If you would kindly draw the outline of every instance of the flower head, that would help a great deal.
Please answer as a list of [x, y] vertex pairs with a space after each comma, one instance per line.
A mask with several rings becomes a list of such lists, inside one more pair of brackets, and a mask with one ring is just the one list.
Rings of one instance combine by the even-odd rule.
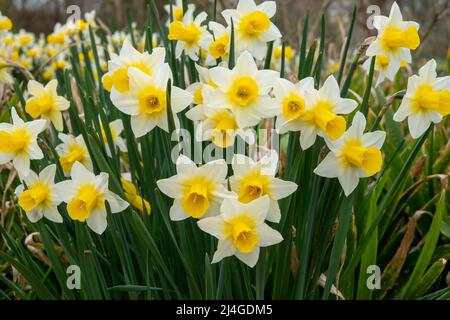
[[14, 107], [11, 110], [12, 124], [6, 123], [0, 123], [0, 164], [5, 164], [11, 161], [12, 162], [20, 177], [24, 177], [28, 175], [30, 171], [30, 160], [39, 159], [43, 159], [43, 154], [37, 142], [37, 135], [44, 130], [46, 126], [46, 120], [36, 120], [28, 122], [24, 122], [18, 115]]
[[400, 122], [407, 118], [410, 133], [413, 138], [418, 138], [427, 130], [431, 123], [439, 123], [446, 115], [450, 114], [450, 76], [442, 77], [437, 77], [435, 60], [433, 58], [420, 68], [418, 75], [414, 75], [409, 78], [406, 93], [397, 111], [394, 115], [394, 120]]
[[226, 180], [225, 180], [228, 168], [224, 160], [218, 160], [209, 162], [202, 166], [198, 167], [190, 159], [183, 155], [179, 155], [176, 165], [178, 174], [167, 179], [162, 179], [157, 181], [158, 188], [169, 197], [174, 198], [174, 202], [170, 210], [170, 218], [175, 221], [182, 220], [190, 217], [197, 218], [201, 218], [218, 214], [219, 205], [224, 198], [232, 195], [225, 186]]
[[70, 105], [69, 101], [63, 97], [57, 95], [57, 88], [58, 82], [54, 79], [49, 82], [45, 87], [36, 81], [32, 80], [28, 81], [28, 90], [32, 97], [26, 102], [25, 111], [34, 118], [38, 118], [41, 117], [52, 122], [56, 130], [61, 131], [63, 130], [63, 118], [61, 112], [68, 109]]
[[[168, 132], [169, 130], [167, 109], [168, 105], [166, 92], [168, 81], [171, 75], [170, 69], [168, 65], [164, 65], [158, 69], [151, 76], [134, 67], [129, 68], [128, 73], [130, 87], [128, 93], [121, 93], [117, 91], [112, 91], [111, 95], [111, 99], [114, 105], [123, 113], [131, 115], [131, 127], [136, 137], [140, 137], [151, 131], [156, 126]], [[188, 92], [172, 85], [171, 92], [171, 98], [170, 105], [174, 114], [179, 112], [186, 108], [192, 101], [192, 95]]]
[[235, 44], [237, 52], [249, 51], [256, 59], [260, 60], [264, 58], [267, 48], [266, 43], [281, 38], [281, 34], [278, 28], [269, 20], [276, 14], [276, 5], [275, 1], [265, 1], [258, 5], [257, 6], [253, 0], [239, 0], [239, 2], [236, 9], [228, 9], [223, 11], [222, 14], [228, 24], [231, 25], [231, 20], [233, 21], [236, 38], [235, 39]]
[[45, 217], [50, 220], [57, 223], [62, 223], [63, 220], [56, 207], [62, 202], [61, 195], [65, 190], [58, 188], [62, 185], [54, 183], [56, 169], [56, 165], [52, 164], [43, 169], [38, 175], [32, 171], [23, 179], [25, 185], [21, 184], [16, 189], [16, 194], [18, 197], [19, 206], [25, 211], [30, 221], [34, 223]]
[[66, 176], [69, 175], [71, 170], [74, 163], [78, 162], [82, 164], [91, 170], [92, 170], [92, 162], [85, 142], [82, 135], [75, 137], [71, 135], [67, 135], [59, 132], [58, 138], [63, 142], [57, 146], [56, 150], [59, 156], [59, 161], [62, 168]]
[[60, 183], [64, 191], [61, 196], [63, 201], [67, 203], [67, 209], [70, 219], [82, 222], [86, 221], [89, 228], [101, 235], [105, 230], [107, 226], [107, 213], [105, 203], [106, 200], [110, 207], [112, 213], [117, 213], [126, 209], [130, 204], [108, 189], [108, 181], [109, 177], [107, 173], [102, 172], [97, 176], [80, 163], [76, 162], [72, 167], [70, 175], [72, 180], [67, 180]]
[[280, 209], [277, 201], [286, 197], [293, 193], [297, 188], [297, 184], [293, 182], [280, 179], [275, 177], [275, 173], [278, 165], [278, 155], [274, 150], [267, 155], [263, 157], [257, 162], [243, 155], [239, 154], [234, 155], [232, 162], [232, 166], [234, 175], [230, 179], [230, 184], [232, 191], [236, 192], [238, 196], [238, 200], [243, 203], [247, 203], [264, 196], [268, 196], [270, 205], [266, 219], [272, 222], [279, 222], [281, 217]]
[[352, 125], [339, 139], [332, 141], [326, 137], [325, 141], [330, 151], [324, 159], [317, 167], [314, 171], [317, 175], [329, 178], [338, 178], [346, 196], [352, 193], [357, 186], [360, 178], [368, 177], [380, 171], [382, 164], [382, 157], [381, 148], [384, 142], [386, 135], [385, 131], [376, 131], [368, 133], [364, 133], [366, 123], [366, 119], [362, 113], [357, 112], [354, 117]]
[[220, 208], [220, 215], [214, 217], [204, 218], [197, 222], [200, 229], [214, 236], [219, 240], [217, 250], [214, 254], [212, 263], [220, 262], [223, 258], [234, 255], [240, 260], [249, 266], [254, 267], [257, 262], [259, 257], [260, 247], [267, 247], [281, 242], [283, 239], [279, 232], [271, 228], [264, 222], [269, 211], [270, 203], [268, 196], [264, 196], [246, 204], [240, 202], [235, 199], [224, 199]]

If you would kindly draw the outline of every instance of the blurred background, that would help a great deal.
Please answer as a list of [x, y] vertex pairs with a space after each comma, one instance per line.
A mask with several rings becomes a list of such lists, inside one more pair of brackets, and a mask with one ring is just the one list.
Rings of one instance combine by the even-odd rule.
[[[382, 15], [388, 15], [393, 1], [371, 0], [277, 0], [277, 14], [275, 22], [291, 46], [297, 47], [299, 31], [306, 12], [310, 11], [311, 33], [310, 38], [318, 36], [320, 16], [323, 9], [327, 9], [327, 23], [326, 34], [328, 46], [327, 51], [328, 57], [332, 59], [337, 58], [348, 26], [354, 4], [358, 6], [357, 19], [353, 39], [353, 47], [369, 36], [376, 35], [375, 31], [367, 27], [367, 22], [374, 13], [377, 5]], [[126, 11], [130, 10], [133, 20], [141, 27], [145, 24], [146, 0], [0, 0], [0, 11], [12, 19], [16, 31], [21, 28], [37, 33], [50, 33], [55, 23], [65, 21], [69, 15], [65, 12], [70, 5], [79, 5], [82, 14], [95, 9], [98, 17], [113, 30], [126, 28]], [[399, 5], [406, 20], [413, 20], [419, 22], [422, 45], [413, 53], [416, 59], [422, 60], [432, 57], [443, 59], [448, 56], [450, 32], [450, 0], [397, 0]], [[202, 10], [210, 12], [212, 7], [210, 0], [190, 0], [195, 3], [198, 9], [197, 13]], [[218, 12], [225, 8], [232, 8], [236, 6], [237, 0], [218, 0]], [[156, 0], [164, 20], [168, 16], [162, 7], [170, 0]]]

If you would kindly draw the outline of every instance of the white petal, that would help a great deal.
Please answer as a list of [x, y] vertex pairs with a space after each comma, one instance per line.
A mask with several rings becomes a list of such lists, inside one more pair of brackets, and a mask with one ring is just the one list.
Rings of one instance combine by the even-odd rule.
[[179, 200], [175, 200], [173, 203], [172, 207], [170, 209], [169, 216], [170, 214], [170, 219], [173, 221], [180, 221], [189, 218], [189, 217], [184, 211]]
[[375, 147], [379, 149], [381, 149], [386, 137], [386, 132], [382, 131], [373, 131], [375, 132], [370, 132], [363, 135], [362, 139], [362, 144], [366, 147]]
[[35, 223], [42, 219], [43, 215], [42, 211], [38, 208], [36, 208], [28, 212], [26, 212], [26, 214], [27, 218], [31, 221], [29, 222]]
[[340, 169], [341, 165], [339, 158], [335, 156], [332, 152], [331, 152], [327, 154], [327, 155], [318, 166], [314, 169], [314, 173], [320, 176], [328, 178], [333, 178], [337, 177], [340, 173]]
[[172, 106], [173, 113], [177, 113], [185, 109], [188, 105], [192, 103], [193, 99], [193, 98], [192, 94], [187, 91], [174, 86], [172, 86], [171, 93], [171, 108]]
[[43, 213], [46, 218], [56, 223], [62, 223], [63, 221], [63, 219], [58, 210], [56, 206], [52, 206], [54, 207], [47, 208], [43, 210]]
[[408, 123], [409, 129], [411, 136], [415, 139], [420, 137], [427, 130], [431, 123], [431, 122], [426, 115], [426, 113], [413, 113], [415, 114], [411, 114], [408, 118]]
[[357, 186], [359, 181], [358, 175], [356, 174], [358, 173], [351, 169], [347, 169], [349, 170], [344, 170], [342, 175], [339, 176], [338, 179], [344, 191], [345, 196], [346, 196], [350, 195]]
[[259, 247], [255, 247], [253, 251], [249, 253], [243, 253], [239, 251], [237, 251], [235, 252], [235, 256], [240, 260], [246, 264], [250, 267], [254, 267], [258, 261], [260, 249]]
[[281, 218], [281, 213], [278, 201], [270, 199], [270, 208], [266, 218], [266, 220], [272, 222], [276, 223], [280, 222]]
[[236, 249], [233, 244], [231, 240], [227, 239], [228, 240], [219, 240], [217, 249], [213, 256], [212, 263], [216, 263], [227, 257], [234, 255], [236, 251]]
[[202, 219], [197, 222], [198, 225], [201, 230], [211, 235], [220, 240], [222, 240], [225, 238], [226, 234], [225, 235], [226, 224], [222, 217], [220, 216], [214, 216], [216, 217], [211, 217]]
[[132, 130], [135, 136], [138, 138], [143, 136], [152, 130], [158, 123], [157, 118], [155, 117], [151, 117], [144, 114], [140, 114], [142, 115], [131, 116], [131, 124]]
[[101, 209], [97, 209], [91, 212], [90, 216], [86, 220], [88, 227], [96, 233], [101, 235], [106, 229], [107, 227], [107, 214], [105, 209]]
[[157, 181], [157, 185], [160, 190], [165, 194], [171, 198], [180, 198], [181, 196], [181, 187], [178, 178], [176, 175], [166, 179], [161, 179]]
[[273, 245], [281, 242], [283, 239], [282, 235], [277, 231], [269, 227], [267, 224], [264, 223], [257, 226], [257, 232], [259, 236], [259, 242], [260, 240], [259, 246], [261, 247], [265, 247]]
[[275, 200], [278, 200], [284, 198], [288, 196], [297, 190], [297, 184], [293, 182], [289, 181], [285, 181], [281, 179], [277, 178], [272, 178], [270, 183], [270, 187], [271, 198]]
[[176, 166], [178, 175], [182, 176], [183, 177], [187, 176], [188, 177], [192, 175], [194, 173], [198, 172], [196, 164], [188, 157], [182, 154], [177, 158]]
[[95, 175], [87, 169], [84, 165], [77, 161], [73, 165], [71, 169], [71, 173], [70, 174], [72, 178], [72, 180], [76, 181], [77, 184], [89, 182], [95, 180]]
[[111, 210], [112, 213], [116, 213], [124, 211], [129, 205], [129, 203], [114, 193], [110, 191], [109, 190], [106, 194], [106, 199], [108, 202], [110, 206]]
[[42, 170], [39, 175], [40, 180], [41, 180], [44, 182], [49, 185], [53, 185], [56, 171], [56, 166], [55, 164], [51, 164]]

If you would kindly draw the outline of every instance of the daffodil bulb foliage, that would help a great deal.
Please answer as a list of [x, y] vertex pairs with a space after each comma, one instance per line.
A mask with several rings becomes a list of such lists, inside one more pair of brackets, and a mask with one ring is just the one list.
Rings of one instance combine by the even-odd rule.
[[247, 203], [242, 203], [235, 199], [224, 199], [220, 208], [220, 215], [199, 220], [197, 223], [200, 229], [218, 239], [218, 245], [213, 257], [212, 263], [216, 263], [229, 256], [235, 256], [244, 263], [250, 267], [254, 267], [259, 259], [260, 247], [266, 247], [280, 243], [283, 239], [280, 233], [267, 225], [265, 221], [269, 212], [270, 204], [270, 200], [268, 196], [264, 196]]
[[108, 189], [108, 184], [109, 174], [102, 172], [97, 176], [80, 163], [76, 162], [72, 167], [70, 175], [72, 179], [60, 182], [61, 187], [64, 191], [61, 195], [62, 199], [67, 205], [67, 211], [71, 219], [80, 222], [86, 222], [89, 228], [98, 234], [102, 234], [107, 227], [107, 213], [105, 201], [107, 201], [112, 213], [117, 213], [125, 210], [130, 204]]
[[381, 170], [383, 160], [381, 150], [383, 144], [385, 140], [386, 134], [384, 131], [377, 131], [364, 133], [366, 125], [366, 120], [364, 116], [361, 112], [357, 112], [353, 119], [352, 126], [338, 139], [334, 141], [327, 138], [325, 140], [330, 151], [313, 172], [317, 175], [328, 178], [338, 178], [339, 182], [343, 189], [346, 196], [350, 195], [357, 186], [360, 178], [372, 176]]
[[[163, 65], [150, 76], [137, 68], [131, 67], [128, 69], [128, 73], [130, 90], [126, 93], [122, 93], [115, 91], [111, 91], [111, 99], [114, 105], [122, 112], [131, 116], [131, 125], [133, 132], [136, 137], [141, 137], [152, 130], [156, 126], [168, 132], [169, 131], [168, 116], [167, 86], [171, 73], [170, 69], [168, 65]], [[193, 98], [190, 93], [177, 87], [171, 86], [170, 106], [174, 115], [184, 109], [191, 103]]]
[[269, 221], [278, 223], [282, 215], [277, 201], [288, 196], [297, 190], [297, 184], [290, 181], [285, 181], [275, 176], [278, 165], [278, 155], [276, 151], [272, 151], [257, 161], [240, 154], [235, 154], [232, 160], [233, 176], [229, 179], [231, 188], [237, 195], [237, 199], [243, 203], [248, 203], [256, 199], [266, 196], [269, 198], [269, 208], [266, 219]]
[[411, 61], [411, 54], [410, 50], [414, 50], [420, 45], [420, 40], [418, 32], [419, 28], [419, 24], [412, 21], [403, 21], [403, 18], [399, 8], [395, 1], [392, 5], [390, 12], [389, 17], [383, 16], [374, 16], [373, 25], [377, 30], [378, 34], [374, 42], [371, 43], [367, 50], [367, 54], [369, 57], [376, 56], [381, 56], [381, 62], [384, 64], [389, 64], [389, 75], [398, 71], [404, 59], [409, 64]]
[[130, 41], [126, 38], [120, 51], [119, 55], [112, 53], [110, 62], [108, 60], [108, 72], [104, 74], [102, 80], [104, 88], [112, 93], [125, 93], [129, 91], [129, 84], [128, 69], [131, 67], [137, 68], [142, 72], [151, 75], [162, 66], [165, 66], [165, 49], [160, 47], [154, 48], [151, 54], [147, 52], [141, 53], [133, 47]]
[[36, 81], [32, 80], [28, 81], [28, 92], [32, 95], [27, 101], [25, 107], [26, 112], [34, 118], [34, 119], [42, 117], [44, 119], [51, 121], [57, 131], [63, 131], [63, 120], [62, 111], [67, 110], [70, 106], [70, 102], [62, 96], [58, 96], [57, 89], [58, 84], [57, 80], [53, 79], [45, 86]]
[[199, 57], [198, 56], [200, 49], [208, 50], [207, 49], [212, 40], [212, 36], [208, 31], [206, 25], [202, 25], [207, 17], [206, 12], [201, 12], [194, 18], [193, 16], [194, 12], [194, 8], [189, 8], [183, 17], [182, 21], [174, 21], [170, 23], [168, 38], [170, 40], [177, 41], [175, 51], [176, 57], [179, 58], [184, 51], [193, 61], [197, 61]]
[[8, 123], [0, 123], [0, 164], [5, 164], [11, 161], [21, 178], [26, 177], [30, 171], [30, 160], [37, 160], [42, 159], [44, 155], [38, 144], [37, 140], [38, 134], [45, 130], [46, 124], [46, 120], [35, 120], [27, 122], [24, 122], [18, 115], [14, 106], [11, 111], [12, 124]]
[[170, 216], [171, 220], [176, 221], [183, 220], [190, 217], [195, 218], [202, 218], [217, 215], [219, 211], [220, 204], [224, 198], [231, 197], [234, 195], [226, 189], [226, 177], [228, 168], [226, 162], [222, 159], [209, 162], [199, 167], [191, 160], [184, 155], [180, 155], [177, 160], [176, 164], [177, 174], [167, 179], [162, 179], [157, 181], [158, 188], [165, 194], [174, 200], [172, 207], [170, 209]]
[[[285, 81], [281, 81], [277, 82], [277, 89], [275, 92], [279, 105], [281, 104], [283, 119], [278, 121], [289, 120], [281, 126], [290, 131], [300, 131], [300, 145], [304, 151], [313, 145], [317, 136], [325, 137], [331, 140], [337, 140], [345, 131], [347, 126], [346, 119], [343, 115], [351, 113], [357, 106], [357, 102], [351, 99], [345, 98], [341, 98], [339, 86], [335, 78], [331, 75], [325, 81], [322, 87], [317, 90], [311, 87], [311, 79], [304, 79], [295, 89]], [[286, 96], [286, 92], [292, 93]], [[279, 97], [284, 97], [281, 101]]]
[[23, 184], [21, 184], [17, 187], [15, 192], [18, 197], [19, 206], [26, 212], [26, 215], [31, 222], [34, 223], [45, 217], [51, 221], [58, 223], [63, 223], [63, 218], [59, 213], [57, 207], [62, 201], [61, 196], [65, 191], [58, 182], [56, 185], [54, 182], [56, 169], [56, 165], [52, 164], [43, 169], [38, 175], [32, 171], [23, 179]]
[[258, 70], [256, 63], [251, 54], [247, 50], [238, 57], [235, 67], [231, 70], [220, 66], [211, 69], [210, 74], [213, 81], [217, 86], [216, 94], [214, 98], [217, 104], [227, 108], [234, 114], [239, 128], [244, 128], [257, 125], [262, 119], [274, 117], [277, 112], [277, 108], [269, 94], [273, 86], [274, 81], [278, 78], [279, 74], [273, 70]]
[[276, 5], [275, 1], [265, 1], [258, 5], [252, 0], [239, 0], [238, 4], [236, 9], [226, 9], [221, 13], [229, 26], [233, 20], [235, 35], [235, 43], [237, 52], [249, 51], [256, 59], [261, 60], [265, 57], [268, 42], [276, 40], [281, 38], [281, 34], [277, 27], [269, 20], [276, 14]]
[[79, 136], [75, 137], [69, 134], [58, 133], [58, 138], [63, 142], [57, 146], [56, 150], [59, 156], [59, 161], [65, 175], [69, 176], [73, 165], [77, 162], [81, 163], [90, 170], [93, 170], [92, 162], [85, 142], [81, 134]]
[[437, 77], [435, 60], [432, 59], [419, 69], [419, 75], [413, 75], [408, 79], [407, 90], [398, 110], [394, 115], [394, 120], [399, 122], [408, 119], [408, 125], [410, 133], [413, 138], [418, 138], [427, 130], [431, 123], [440, 123], [444, 117], [450, 114], [450, 76], [441, 77]]

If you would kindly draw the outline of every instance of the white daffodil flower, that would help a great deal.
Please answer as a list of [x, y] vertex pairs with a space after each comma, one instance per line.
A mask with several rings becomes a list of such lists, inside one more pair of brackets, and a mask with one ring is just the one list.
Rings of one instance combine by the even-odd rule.
[[[127, 152], [127, 147], [125, 141], [120, 135], [122, 133], [124, 126], [123, 128], [123, 123], [121, 119], [117, 119], [109, 123], [109, 127], [113, 144], [122, 152]], [[102, 125], [101, 126], [101, 137], [105, 145], [106, 152], [108, 156], [111, 156], [111, 150], [110, 152], [107, 136], [105, 131]]]
[[441, 77], [437, 77], [435, 60], [432, 59], [419, 69], [419, 75], [413, 75], [408, 79], [407, 90], [398, 110], [394, 115], [394, 120], [400, 122], [408, 118], [408, 125], [410, 133], [413, 138], [418, 138], [427, 130], [431, 123], [439, 123], [446, 115], [450, 114], [450, 76]]
[[11, 110], [12, 124], [8, 123], [0, 123], [0, 164], [5, 164], [11, 161], [12, 162], [20, 177], [22, 178], [28, 175], [30, 171], [30, 160], [43, 159], [43, 154], [37, 142], [37, 136], [46, 128], [46, 120], [37, 120], [25, 122], [19, 117], [14, 107]]
[[[383, 82], [385, 78], [390, 79], [388, 80], [393, 81], [400, 67], [400, 66], [395, 63], [391, 62], [388, 56], [380, 54], [376, 56], [374, 69], [378, 74], [375, 86], [377, 86]], [[362, 66], [365, 71], [369, 73], [371, 62], [371, 57], [364, 62]]]
[[206, 50], [212, 40], [212, 36], [208, 31], [206, 25], [201, 26], [207, 17], [206, 12], [202, 12], [195, 17], [193, 17], [194, 9], [190, 7], [185, 14], [182, 21], [174, 21], [170, 23], [169, 28], [168, 39], [177, 41], [175, 52], [177, 58], [179, 58], [183, 51], [194, 61], [198, 61], [198, 55], [201, 48]]
[[67, 211], [71, 219], [82, 222], [86, 221], [89, 228], [98, 234], [102, 234], [105, 230], [107, 226], [107, 212], [105, 202], [106, 200], [110, 207], [112, 213], [117, 213], [126, 209], [130, 204], [108, 189], [108, 184], [109, 174], [102, 172], [97, 176], [80, 163], [76, 162], [72, 167], [70, 176], [71, 180], [60, 182], [60, 188], [65, 191], [60, 194], [62, 199], [67, 205]]
[[277, 201], [286, 197], [295, 192], [298, 186], [295, 182], [287, 181], [275, 177], [276, 170], [278, 165], [278, 153], [272, 150], [271, 152], [264, 156], [258, 162], [241, 154], [235, 154], [232, 160], [232, 166], [234, 175], [229, 179], [231, 190], [237, 193], [239, 202], [248, 203], [263, 196], [267, 195], [269, 199], [269, 209], [267, 213], [267, 220], [273, 222], [279, 222], [281, 218], [281, 212]]
[[368, 133], [364, 133], [366, 124], [366, 120], [364, 116], [361, 112], [357, 112], [354, 117], [352, 125], [339, 139], [332, 141], [326, 137], [325, 141], [330, 151], [321, 163], [315, 168], [314, 173], [320, 176], [330, 178], [338, 178], [346, 196], [350, 195], [357, 186], [360, 178], [368, 177], [380, 171], [382, 164], [382, 157], [381, 148], [384, 142], [386, 135], [385, 131], [376, 131]]
[[[174, 4], [173, 3], [172, 8], [170, 8], [170, 4], [164, 5], [164, 9], [167, 13], [169, 15], [169, 19], [168, 20], [167, 25], [169, 25], [171, 21], [170, 16], [171, 10], [172, 12], [172, 17], [173, 21], [183, 21], [184, 14], [183, 7], [183, 0], [176, 0]], [[189, 3], [187, 6], [187, 10], [191, 10], [193, 13], [195, 10], [195, 4]]]
[[11, 30], [13, 25], [11, 20], [6, 16], [2, 15], [0, 11], [0, 31], [7, 31]]
[[90, 170], [92, 170], [92, 162], [85, 142], [82, 135], [75, 137], [71, 135], [67, 135], [62, 133], [58, 133], [58, 138], [63, 142], [57, 146], [56, 150], [59, 156], [59, 161], [62, 168], [66, 176], [69, 176], [72, 167], [74, 163], [79, 162], [85, 166]]
[[108, 71], [102, 78], [103, 85], [105, 89], [111, 92], [125, 93], [129, 91], [129, 84], [128, 69], [132, 67], [136, 68], [147, 75], [151, 75], [159, 68], [166, 65], [165, 60], [165, 48], [160, 47], [154, 48], [151, 54], [147, 52], [142, 53], [135, 49], [127, 38], [125, 38], [119, 55], [112, 53], [110, 62], [108, 60]]
[[14, 79], [12, 75], [11, 74], [11, 67], [7, 64], [5, 60], [0, 57], [0, 84], [4, 84], [11, 85], [14, 83]]
[[264, 222], [269, 211], [270, 203], [268, 196], [264, 196], [245, 204], [241, 203], [235, 199], [224, 199], [220, 208], [220, 215], [202, 219], [197, 222], [199, 228], [205, 232], [210, 234], [219, 240], [217, 249], [213, 256], [212, 263], [216, 263], [227, 257], [235, 255], [240, 260], [250, 267], [255, 267], [259, 257], [260, 247], [266, 247], [280, 243], [283, 239], [280, 233], [270, 227]]
[[45, 87], [37, 81], [31, 80], [28, 83], [28, 91], [32, 97], [26, 101], [25, 111], [35, 119], [41, 117], [52, 122], [57, 131], [63, 131], [63, 118], [61, 112], [67, 110], [70, 106], [70, 102], [62, 96], [58, 96], [57, 91], [58, 81], [55, 79], [49, 82]]
[[204, 117], [203, 113], [204, 103], [204, 97], [203, 90], [206, 86], [210, 86], [217, 89], [217, 86], [211, 78], [210, 69], [198, 65], [195, 66], [199, 76], [199, 81], [192, 84], [187, 87], [185, 90], [192, 94], [194, 104], [197, 106], [189, 110], [186, 114], [187, 117], [192, 120], [199, 120], [198, 117]]
[[305, 101], [305, 92], [314, 90], [314, 80], [311, 76], [303, 79], [295, 84], [283, 78], [276, 79], [273, 90], [274, 99], [278, 107], [278, 114], [276, 120], [276, 128], [280, 133], [284, 133], [288, 131], [297, 131], [301, 129], [301, 118], [304, 114], [306, 110]]
[[180, 155], [177, 160], [176, 166], [178, 174], [167, 179], [162, 179], [157, 181], [158, 188], [168, 196], [175, 200], [170, 210], [170, 216], [171, 220], [176, 221], [183, 220], [189, 217], [200, 218], [219, 214], [219, 205], [224, 198], [233, 196], [233, 194], [227, 190], [226, 186], [227, 164], [223, 159], [209, 162], [204, 165], [197, 167], [194, 162], [184, 155]]
[[[330, 75], [326, 80], [322, 87], [318, 90], [309, 90], [305, 92], [305, 111], [297, 123], [301, 131], [300, 138], [300, 145], [304, 151], [314, 144], [317, 135], [335, 140], [341, 136], [346, 131], [346, 119], [341, 115], [351, 113], [357, 106], [357, 102], [351, 99], [345, 98], [341, 98], [339, 86], [334, 76]], [[287, 124], [285, 126], [290, 127]]]
[[230, 36], [231, 30], [229, 26], [227, 28], [220, 24], [211, 20], [208, 25], [214, 36], [214, 40], [209, 44], [208, 51], [207, 49], [208, 54], [206, 58], [206, 65], [211, 66], [216, 65], [218, 59], [222, 59], [222, 63], [227, 63], [228, 61], [230, 42]]
[[[116, 107], [122, 112], [131, 116], [131, 127], [136, 137], [140, 137], [151, 131], [156, 126], [168, 132], [169, 130], [167, 109], [168, 105], [167, 101], [167, 84], [171, 74], [169, 66], [167, 64], [157, 69], [151, 76], [134, 67], [128, 68], [128, 74], [130, 87], [129, 92], [123, 93], [113, 90], [111, 93], [111, 100]], [[192, 95], [188, 92], [172, 85], [171, 90], [171, 98], [170, 105], [174, 115], [187, 107], [192, 101]]]
[[277, 114], [277, 107], [273, 100], [269, 95], [269, 91], [272, 89], [274, 82], [279, 76], [278, 72], [271, 70], [258, 70], [255, 62], [251, 54], [246, 51], [239, 56], [235, 66], [232, 70], [222, 67], [215, 67], [210, 70], [210, 74], [213, 81], [217, 86], [216, 95], [214, 99], [220, 106], [229, 108], [235, 116], [239, 128], [245, 128], [256, 125], [264, 118], [270, 118]]
[[366, 53], [369, 57], [374, 56], [386, 56], [389, 64], [389, 74], [397, 73], [404, 59], [407, 63], [411, 63], [411, 55], [410, 50], [414, 50], [420, 45], [420, 39], [418, 34], [419, 24], [412, 21], [403, 21], [403, 18], [399, 8], [396, 2], [394, 2], [391, 8], [389, 17], [383, 16], [375, 16], [373, 22], [374, 27], [377, 29], [378, 33], [377, 38], [369, 46]]
[[236, 9], [229, 9], [223, 10], [222, 14], [229, 26], [231, 25], [231, 20], [233, 21], [235, 33], [235, 48], [238, 52], [249, 51], [256, 59], [261, 60], [264, 58], [267, 50], [267, 43], [281, 38], [281, 34], [279, 30], [270, 20], [276, 13], [276, 5], [275, 1], [265, 1], [258, 5], [252, 0], [240, 0]]
[[38, 175], [32, 171], [23, 179], [25, 186], [22, 184], [17, 187], [15, 192], [18, 197], [19, 206], [25, 211], [28, 218], [33, 224], [44, 217], [56, 223], [62, 223], [63, 219], [58, 211], [57, 207], [62, 201], [61, 194], [66, 191], [59, 188], [60, 185], [54, 183], [56, 169], [56, 165], [52, 164], [43, 169]]

